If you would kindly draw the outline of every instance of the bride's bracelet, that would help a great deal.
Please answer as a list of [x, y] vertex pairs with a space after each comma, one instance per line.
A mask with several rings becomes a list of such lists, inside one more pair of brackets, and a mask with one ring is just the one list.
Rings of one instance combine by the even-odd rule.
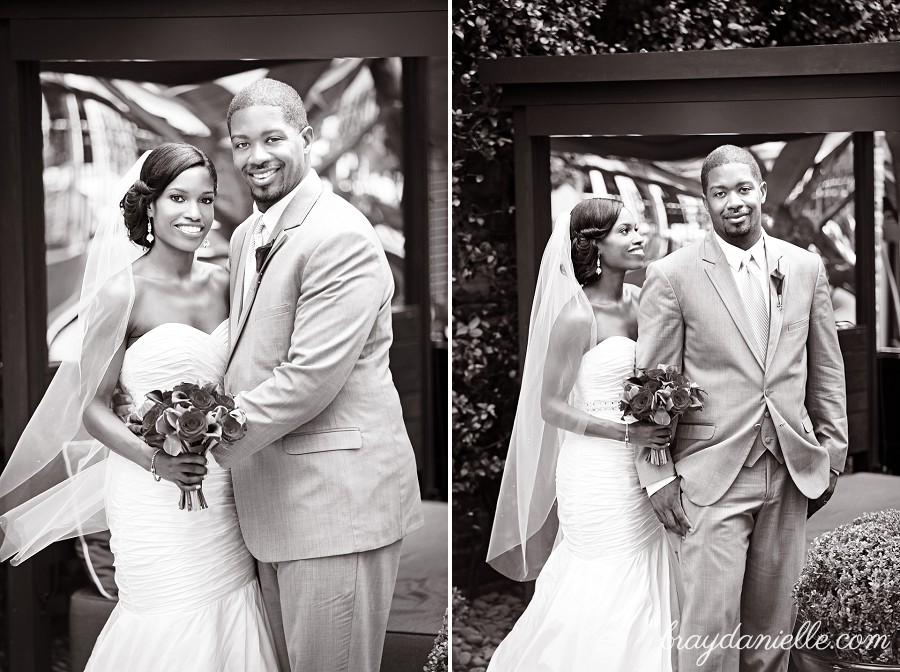
[[163, 450], [158, 448], [156, 450], [151, 458], [150, 468], [150, 472], [156, 482], [161, 481], [161, 476], [157, 475], [155, 462], [157, 455]]
[[628, 424], [625, 424], [625, 443], [629, 443], [629, 434], [628, 430], [629, 426]]

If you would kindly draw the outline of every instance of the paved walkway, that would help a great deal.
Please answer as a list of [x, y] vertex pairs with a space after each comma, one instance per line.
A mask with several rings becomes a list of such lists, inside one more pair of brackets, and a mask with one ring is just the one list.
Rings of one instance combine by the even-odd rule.
[[807, 545], [820, 534], [849, 522], [866, 512], [877, 511], [890, 508], [900, 509], [900, 477], [873, 473], [855, 473], [839, 477], [835, 492], [830, 502], [807, 521]]

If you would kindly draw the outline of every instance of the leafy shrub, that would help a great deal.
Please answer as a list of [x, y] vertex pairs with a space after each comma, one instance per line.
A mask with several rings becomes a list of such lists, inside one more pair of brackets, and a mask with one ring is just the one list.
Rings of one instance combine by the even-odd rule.
[[[809, 638], [814, 647], [819, 635], [824, 635], [830, 644], [829, 649], [840, 659], [852, 662], [900, 664], [900, 519], [900, 510], [892, 509], [874, 513], [868, 513], [815, 539], [799, 579], [792, 592], [792, 597], [798, 608], [797, 623], [820, 624], [815, 638]], [[840, 635], [870, 637], [873, 646], [834, 648]], [[881, 642], [874, 638], [885, 635]]]
[[448, 672], [448, 612], [445, 610], [442, 626], [434, 643], [434, 646], [428, 657], [425, 667], [423, 668], [423, 672]]

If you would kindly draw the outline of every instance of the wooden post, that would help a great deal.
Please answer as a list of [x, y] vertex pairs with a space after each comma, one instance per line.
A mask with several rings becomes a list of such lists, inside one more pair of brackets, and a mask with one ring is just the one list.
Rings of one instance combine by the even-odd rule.
[[428, 237], [429, 227], [428, 187], [429, 165], [428, 98], [428, 63], [426, 58], [409, 57], [402, 59], [402, 91], [404, 128], [403, 147], [403, 208], [405, 247], [405, 301], [418, 307], [418, 321], [417, 338], [420, 374], [421, 437], [417, 452], [421, 462], [421, 490], [429, 497], [434, 490], [436, 484], [435, 449], [425, 447], [431, 442], [433, 435], [432, 373], [430, 333], [431, 329], [431, 297], [428, 265], [429, 255]]
[[854, 199], [856, 226], [855, 232], [856, 264], [855, 272], [857, 324], [867, 326], [865, 335], [867, 394], [867, 423], [870, 430], [869, 444], [866, 448], [867, 466], [873, 466], [878, 460], [879, 433], [877, 407], [877, 388], [876, 303], [875, 263], [874, 200], [874, 136], [872, 132], [853, 132], [853, 153], [855, 182]]
[[[3, 243], [0, 247], [0, 347], [2, 351], [3, 440], [4, 462], [8, 459], [30, 415], [44, 393], [47, 364], [46, 327], [46, 282], [43, 204], [43, 177], [39, 64], [35, 61], [13, 61], [10, 54], [10, 21], [0, 21], [0, 84], [7, 97], [0, 109], [0, 161], [5, 168], [4, 179], [0, 181], [0, 209], [3, 213], [2, 226]], [[50, 668], [49, 619], [43, 608], [42, 597], [46, 589], [48, 561], [44, 553], [18, 567], [8, 567], [6, 577], [7, 604], [6, 633], [10, 669], [20, 672], [44, 671]]]
[[549, 136], [530, 136], [527, 129], [525, 108], [517, 107], [513, 111], [515, 164], [516, 246], [518, 291], [520, 369], [523, 364], [527, 342], [529, 319], [542, 255], [552, 229], [550, 202], [550, 149]]

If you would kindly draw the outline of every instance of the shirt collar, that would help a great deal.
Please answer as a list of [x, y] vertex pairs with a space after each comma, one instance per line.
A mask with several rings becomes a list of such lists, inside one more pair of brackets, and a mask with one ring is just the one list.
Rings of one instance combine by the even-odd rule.
[[733, 269], [738, 270], [746, 254], [749, 252], [761, 269], [765, 270], [767, 266], [765, 255], [765, 243], [766, 233], [762, 231], [759, 240], [748, 250], [744, 250], [725, 241], [717, 232], [713, 231], [718, 243], [724, 254], [728, 263]]
[[264, 213], [259, 210], [255, 202], [253, 205], [253, 215], [256, 217], [261, 214], [263, 215], [262, 221], [265, 234], [264, 239], [267, 240], [277, 225], [279, 220], [284, 212], [299, 190], [302, 180], [292, 190], [278, 201], [270, 206]]

